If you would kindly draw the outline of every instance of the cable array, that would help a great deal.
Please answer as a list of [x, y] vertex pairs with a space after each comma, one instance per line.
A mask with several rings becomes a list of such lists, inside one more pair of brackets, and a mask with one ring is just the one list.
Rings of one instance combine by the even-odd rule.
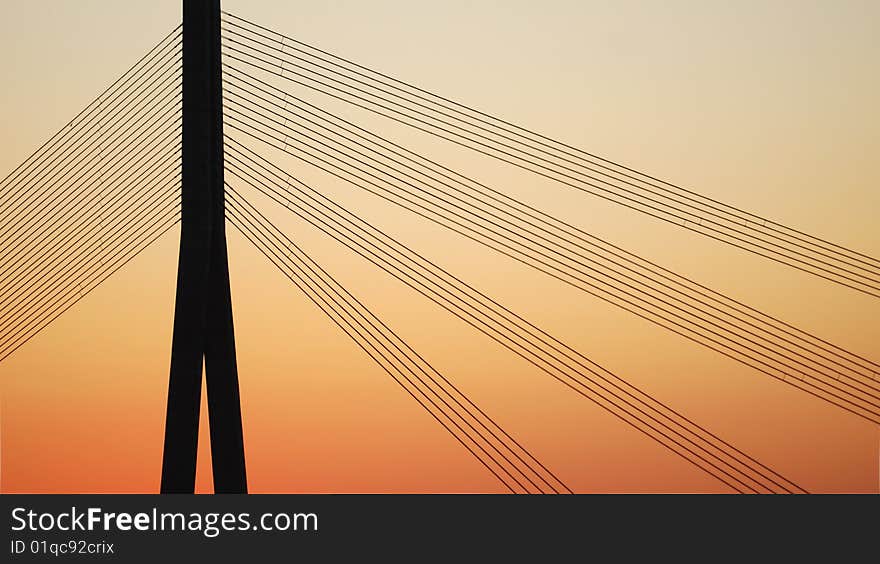
[[651, 262], [405, 148], [229, 65], [226, 69], [224, 113], [229, 130], [237, 130], [422, 217], [666, 329], [872, 422], [880, 422], [880, 383], [877, 379], [878, 365], [864, 357], [845, 350], [674, 273]]
[[0, 183], [0, 207], [2, 252], [0, 262], [0, 361], [6, 358], [179, 222], [181, 75], [179, 27], [170, 33], [69, 123]]
[[[7, 213], [28, 196], [27, 191], [34, 178], [34, 173], [45, 172], [47, 167], [53, 163], [57, 164], [77, 150], [82, 148], [83, 144], [94, 138], [94, 134], [102, 119], [116, 111], [120, 106], [129, 102], [131, 98], [139, 93], [138, 87], [143, 87], [150, 84], [149, 79], [155, 80], [162, 65], [166, 64], [176, 54], [179, 58], [181, 30], [179, 25], [108, 87], [76, 116], [4, 178], [0, 183], [0, 208], [5, 223], [8, 217]], [[16, 213], [21, 214], [28, 210], [19, 209]]]
[[735, 490], [749, 492], [780, 492], [803, 491], [800, 487], [596, 363], [392, 237], [384, 233], [227, 135], [226, 157], [227, 171], [239, 181], [262, 193], [373, 264], [530, 363]]
[[875, 297], [880, 297], [880, 260], [797, 230], [618, 164], [466, 106], [225, 12], [223, 22], [223, 55], [225, 60], [254, 69], [324, 94], [560, 183], [763, 257]]
[[570, 489], [478, 407], [329, 274], [233, 188], [227, 184], [227, 217], [233, 226], [263, 254], [437, 421], [451, 434], [510, 491], [516, 493], [571, 493]]

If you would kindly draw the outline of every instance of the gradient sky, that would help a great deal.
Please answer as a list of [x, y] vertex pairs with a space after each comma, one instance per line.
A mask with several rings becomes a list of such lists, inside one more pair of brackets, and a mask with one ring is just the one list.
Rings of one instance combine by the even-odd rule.
[[[876, 39], [878, 2], [786, 2], [391, 1], [290, 2], [226, 0], [225, 10], [677, 184], [877, 257], [880, 253], [878, 154], [880, 150], [880, 44]], [[256, 492], [502, 492], [499, 484], [231, 227], [229, 248], [250, 488]], [[880, 434], [870, 424], [414, 217], [292, 161], [283, 162], [290, 170], [596, 360], [813, 492], [878, 492]], [[158, 490], [177, 259], [177, 234], [174, 230], [0, 366], [0, 488], [4, 492], [150, 492]], [[342, 248], [279, 210], [264, 205], [271, 218], [577, 492], [725, 492], [719, 484]], [[880, 301], [870, 298], [380, 121], [349, 110], [355, 119], [630, 250], [867, 357], [880, 358]], [[4, 3], [0, 19], [0, 177], [15, 167], [180, 21], [180, 1], [37, 0]], [[211, 491], [206, 455], [199, 465], [199, 491]]]

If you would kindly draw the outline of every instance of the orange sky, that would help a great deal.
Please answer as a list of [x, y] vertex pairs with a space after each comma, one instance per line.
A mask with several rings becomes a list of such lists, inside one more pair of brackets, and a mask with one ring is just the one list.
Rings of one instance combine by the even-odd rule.
[[[872, 2], [782, 2], [544, 2], [445, 2], [432, 7], [414, 2], [226, 2], [225, 9], [322, 47], [708, 195], [875, 256], [880, 253], [876, 156], [880, 151], [878, 47], [872, 29], [880, 8]], [[498, 482], [230, 227], [229, 250], [249, 480], [253, 492], [502, 492]], [[606, 366], [813, 492], [878, 492], [878, 428], [417, 218], [295, 162], [275, 156], [287, 169]], [[173, 231], [0, 366], [0, 489], [4, 492], [152, 492], [158, 489], [171, 336], [178, 230]], [[272, 219], [577, 492], [725, 492], [724, 487], [288, 214], [255, 197]], [[880, 359], [880, 302], [457, 149], [335, 105], [352, 118], [626, 248], [869, 358]], [[14, 3], [0, 17], [0, 71], [7, 79], [0, 94], [0, 176], [9, 172], [180, 20], [180, 2], [127, 3], [95, 0]], [[200, 460], [199, 490], [210, 491], [207, 456]]]

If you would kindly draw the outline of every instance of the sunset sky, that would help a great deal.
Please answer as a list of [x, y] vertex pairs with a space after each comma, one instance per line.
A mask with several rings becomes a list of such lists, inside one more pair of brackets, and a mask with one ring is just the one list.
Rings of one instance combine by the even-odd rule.
[[[875, 257], [880, 256], [880, 180], [879, 41], [880, 3], [869, 1], [628, 1], [320, 1], [224, 0], [224, 10], [597, 154]], [[503, 492], [503, 487], [237, 232], [227, 227], [249, 487], [254, 492]], [[813, 492], [879, 492], [880, 432], [877, 427], [454, 234], [304, 165], [266, 150], [278, 164], [601, 364]], [[174, 303], [179, 230], [175, 229], [0, 365], [0, 489], [4, 492], [156, 492], [159, 485]], [[725, 492], [730, 490], [275, 205], [254, 197], [275, 223], [577, 492]], [[880, 300], [804, 274], [343, 106], [311, 97], [352, 119], [631, 251], [875, 361], [880, 359]], [[35, 0], [4, 3], [0, 16], [0, 178], [6, 175], [181, 21], [180, 1]], [[212, 491], [204, 407], [197, 491]]]

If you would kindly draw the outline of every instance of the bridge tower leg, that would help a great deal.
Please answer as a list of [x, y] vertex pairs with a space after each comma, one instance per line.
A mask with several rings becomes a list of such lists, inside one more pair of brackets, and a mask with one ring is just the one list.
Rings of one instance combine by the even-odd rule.
[[183, 115], [182, 160], [182, 221], [161, 484], [161, 493], [194, 493], [203, 361], [207, 389], [214, 487], [216, 493], [246, 493], [247, 488], [225, 229], [220, 0], [183, 0]]

